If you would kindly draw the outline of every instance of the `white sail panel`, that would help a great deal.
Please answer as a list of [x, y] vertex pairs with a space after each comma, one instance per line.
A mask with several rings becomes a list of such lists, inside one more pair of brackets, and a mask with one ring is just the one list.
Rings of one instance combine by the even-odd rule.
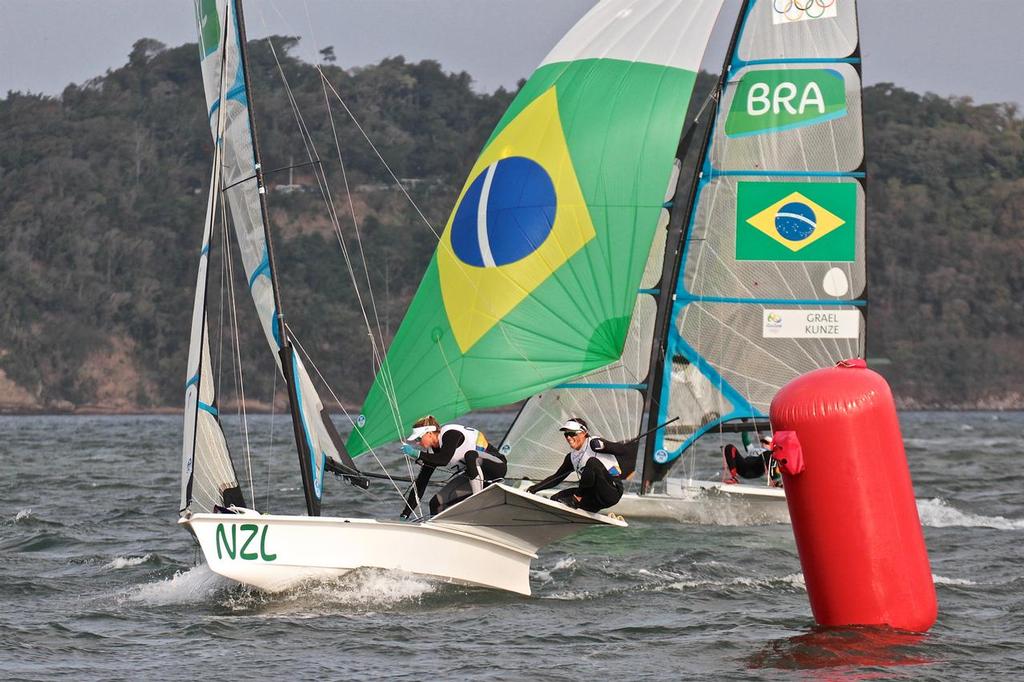
[[753, 0], [741, 34], [738, 49], [738, 58], [743, 61], [796, 59], [839, 59], [849, 57], [857, 49], [859, 42], [855, 0]]
[[215, 506], [244, 505], [223, 432], [217, 414], [215, 389], [212, 375], [206, 307], [208, 260], [219, 178], [218, 163], [219, 153], [215, 156], [195, 290], [186, 378], [180, 501], [179, 511], [212, 512]]
[[692, 216], [685, 238], [663, 373], [662, 394], [655, 399], [658, 417], [680, 416], [668, 433], [656, 435], [648, 449], [656, 466], [643, 474], [648, 482], [663, 476], [672, 462], [701, 435], [723, 423], [763, 418], [777, 389], [800, 374], [864, 353], [864, 308], [866, 304], [864, 156], [856, 10], [854, 0], [808, 0], [804, 2], [753, 0], [741, 20], [716, 112]]
[[709, 36], [725, 0], [604, 0], [588, 12], [543, 60], [542, 65], [590, 58], [613, 59], [662, 65], [693, 71], [698, 70], [706, 48], [706, 41], [683, 39], [689, 36]]
[[558, 468], [569, 449], [562, 433], [558, 431], [558, 426], [570, 417], [584, 417], [588, 422], [592, 435], [618, 441], [627, 440], [636, 436], [640, 427], [640, 420], [643, 409], [643, 393], [634, 389], [580, 388], [567, 388], [548, 391], [531, 397], [524, 406], [506, 437], [502, 450], [509, 460], [508, 477], [539, 480], [551, 474]]
[[[245, 76], [238, 18], [232, 0], [196, 0], [196, 14], [199, 28], [201, 63], [212, 133], [216, 142], [219, 117], [223, 120], [223, 137], [222, 187], [228, 203], [250, 293], [266, 338], [276, 362], [281, 370], [280, 351], [284, 344], [284, 334], [279, 325], [262, 196], [265, 190], [260, 184], [250, 118], [250, 100]], [[321, 497], [325, 458], [341, 463], [343, 459], [328, 434], [321, 417], [323, 405], [306, 369], [296, 356], [294, 371], [297, 385], [298, 408], [304, 438], [313, 460], [312, 481], [316, 499]], [[225, 95], [220, 97], [222, 79], [225, 84]]]
[[855, 171], [862, 165], [864, 157], [862, 126], [861, 78], [851, 64], [784, 64], [755, 66], [742, 69], [730, 80], [724, 92], [712, 147], [712, 164], [718, 170], [760, 169], [782, 171]]
[[[831, 177], [795, 178], [784, 176], [765, 177], [718, 177], [703, 187], [688, 241], [683, 279], [685, 291], [696, 297], [712, 296], [749, 299], [830, 300], [854, 300], [862, 297], [866, 284], [865, 251], [865, 195], [862, 185], [853, 178]], [[822, 185], [846, 185], [855, 195], [854, 224], [838, 226], [849, 231], [850, 258], [842, 261], [815, 261], [799, 259], [799, 252], [793, 252], [794, 260], [737, 260], [738, 241], [750, 235], [750, 219], [757, 220], [759, 204], [741, 215], [738, 198], [740, 187], [749, 188], [755, 183], [784, 183], [783, 196], [809, 196], [810, 191], [800, 192], [800, 185], [818, 188]], [[847, 285], [839, 290], [831, 288], [831, 281], [840, 275]], [[819, 208], [819, 214], [827, 209]]]
[[196, 408], [195, 433], [195, 457], [192, 481], [190, 510], [194, 512], [213, 512], [214, 505], [225, 507], [232, 505], [244, 506], [245, 502], [239, 486], [220, 421], [216, 404], [209, 343], [203, 342], [203, 360]]
[[[276, 310], [261, 203], [249, 117], [249, 102], [239, 45], [237, 18], [231, 0], [196, 0], [197, 19], [199, 23], [201, 64], [211, 130], [216, 142], [219, 116], [223, 117], [222, 185], [230, 207], [233, 225], [251, 295], [268, 342], [276, 355], [281, 346], [281, 334], [277, 327]], [[221, 98], [222, 75], [226, 91]]]

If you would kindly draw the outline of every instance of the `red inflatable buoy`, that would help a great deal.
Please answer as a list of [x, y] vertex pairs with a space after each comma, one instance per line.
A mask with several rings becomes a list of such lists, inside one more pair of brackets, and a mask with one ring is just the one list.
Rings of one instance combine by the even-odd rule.
[[777, 455], [781, 460], [802, 455], [800, 466], [782, 466], [786, 496], [812, 611], [818, 623], [826, 626], [883, 625], [914, 632], [925, 632], [935, 623], [938, 604], [892, 394], [884, 378], [868, 368], [863, 360], [848, 360], [834, 367], [809, 372], [785, 385], [773, 399], [769, 413], [776, 436]]

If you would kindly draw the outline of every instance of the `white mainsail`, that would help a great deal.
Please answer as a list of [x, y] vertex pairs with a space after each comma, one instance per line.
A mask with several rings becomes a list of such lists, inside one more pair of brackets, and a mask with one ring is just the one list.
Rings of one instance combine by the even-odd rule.
[[864, 153], [856, 7], [854, 0], [811, 0], [787, 11], [784, 3], [753, 0], [743, 10], [696, 192], [692, 218], [685, 238], [666, 343], [660, 395], [653, 396], [651, 420], [680, 415], [680, 423], [648, 444], [650, 470], [644, 479], [655, 478], [698, 438], [727, 422], [745, 419], [767, 423], [768, 407], [778, 388], [800, 374], [864, 354], [865, 266]]
[[[217, 117], [223, 117], [222, 189], [228, 203], [250, 293], [266, 338], [278, 366], [287, 377], [292, 377], [298, 417], [298, 434], [308, 458], [303, 467], [311, 509], [317, 509], [323, 493], [323, 481], [327, 459], [346, 467], [346, 458], [340, 454], [331, 434], [323, 404], [305, 367], [296, 353], [287, 353], [291, 367], [283, 368], [281, 351], [289, 346], [286, 332], [282, 327], [278, 293], [276, 288], [265, 206], [265, 188], [257, 156], [251, 117], [251, 105], [241, 41], [243, 34], [239, 9], [234, 0], [195, 0], [201, 62], [208, 111], [214, 140], [218, 140]], [[223, 95], [220, 85], [224, 81]]]
[[217, 507], [244, 506], [244, 498], [240, 489], [220, 422], [212, 373], [206, 305], [208, 263], [212, 228], [215, 218], [219, 179], [219, 153], [215, 153], [203, 238], [196, 283], [185, 389], [185, 399], [180, 500], [179, 512], [212, 512]]
[[[651, 252], [622, 358], [617, 363], [529, 399], [517, 417], [502, 445], [510, 460], [510, 476], [537, 478], [554, 470], [566, 450], [556, 426], [569, 415], [588, 418], [595, 434], [622, 441], [677, 416], [679, 421], [645, 440], [644, 481], [657, 480], [701, 436], [729, 422], [757, 420], [766, 425], [768, 404], [778, 388], [795, 376], [845, 358], [863, 356], [865, 295], [863, 147], [859, 46], [855, 0], [811, 0], [801, 3], [747, 0], [736, 17], [734, 35], [703, 156], [696, 165], [696, 177], [669, 184], [665, 214]], [[827, 252], [823, 236], [812, 255], [800, 242], [769, 236], [790, 203], [819, 211], [810, 221], [843, 236], [845, 251]], [[737, 252], [738, 236], [750, 223], [752, 217], [765, 236], [794, 249], [791, 259]], [[776, 190], [785, 201], [769, 202], [749, 216], [739, 214]], [[828, 211], [815, 197], [838, 200], [843, 210]], [[806, 226], [804, 214], [790, 218]], [[821, 323], [807, 323], [809, 314]]]

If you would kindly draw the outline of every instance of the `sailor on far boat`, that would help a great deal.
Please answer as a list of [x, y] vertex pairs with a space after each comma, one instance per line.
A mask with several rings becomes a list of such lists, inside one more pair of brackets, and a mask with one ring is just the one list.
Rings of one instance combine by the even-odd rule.
[[636, 459], [636, 442], [620, 443], [590, 436], [587, 421], [574, 416], [559, 427], [571, 449], [558, 469], [550, 476], [527, 489], [534, 494], [557, 485], [574, 472], [579, 476], [577, 487], [569, 488], [553, 495], [551, 499], [571, 507], [597, 513], [618, 503], [623, 493], [622, 480], [632, 473]]
[[441, 426], [433, 416], [428, 415], [414, 422], [412, 431], [406, 440], [421, 450], [417, 453], [414, 446], [406, 444], [402, 448], [411, 456], [416, 455], [416, 461], [422, 468], [409, 495], [401, 516], [407, 519], [418, 506], [435, 468], [442, 467], [454, 470], [455, 474], [429, 502], [430, 515], [435, 515], [444, 509], [480, 491], [485, 487], [502, 480], [507, 471], [506, 459], [487, 440], [483, 433], [475, 429], [457, 424], [448, 424]]

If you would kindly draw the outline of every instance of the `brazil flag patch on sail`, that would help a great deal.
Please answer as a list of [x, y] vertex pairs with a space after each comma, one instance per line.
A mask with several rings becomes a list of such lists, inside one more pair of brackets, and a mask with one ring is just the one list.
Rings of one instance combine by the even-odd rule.
[[851, 262], [856, 260], [856, 226], [857, 182], [830, 183], [796, 182], [739, 182], [737, 186], [736, 259], [742, 261], [812, 261]]
[[596, 235], [563, 134], [554, 86], [528, 105], [492, 139], [473, 167], [439, 244], [437, 258], [442, 297], [451, 329], [464, 353]]

